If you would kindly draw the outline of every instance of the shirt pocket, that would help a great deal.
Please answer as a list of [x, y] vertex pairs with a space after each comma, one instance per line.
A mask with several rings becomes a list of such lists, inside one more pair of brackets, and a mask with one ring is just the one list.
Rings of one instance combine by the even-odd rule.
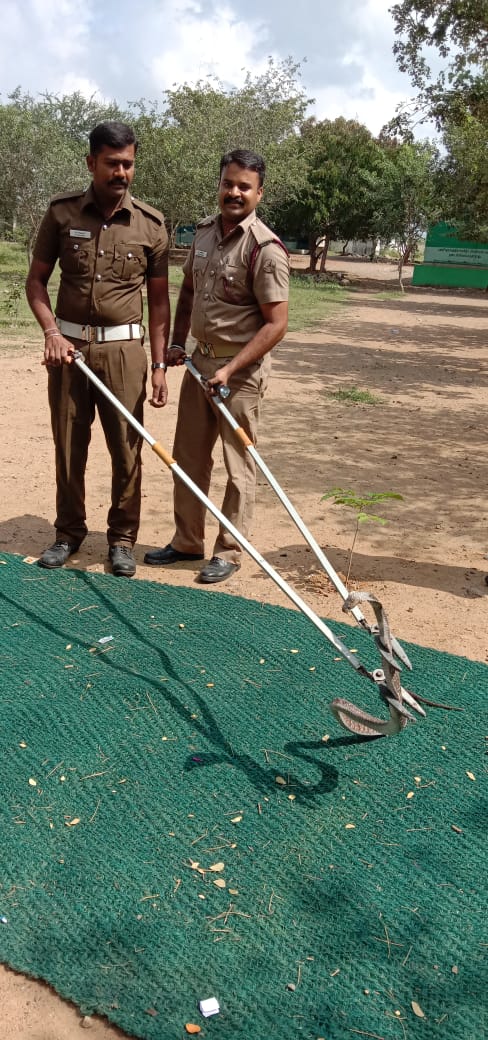
[[203, 290], [209, 264], [209, 258], [199, 257], [195, 257], [193, 263], [193, 272], [192, 270], [194, 287], [195, 292], [199, 292]]
[[223, 269], [221, 279], [223, 298], [232, 302], [241, 303], [249, 297], [249, 275], [248, 268], [243, 263], [227, 262]]
[[147, 266], [147, 259], [143, 248], [138, 245], [127, 244], [115, 247], [112, 268], [113, 274], [116, 279], [123, 281], [137, 281], [144, 276]]
[[93, 253], [93, 247], [85, 240], [77, 241], [67, 235], [63, 235], [60, 244], [59, 263], [61, 270], [68, 275], [85, 275], [89, 273], [91, 261]]

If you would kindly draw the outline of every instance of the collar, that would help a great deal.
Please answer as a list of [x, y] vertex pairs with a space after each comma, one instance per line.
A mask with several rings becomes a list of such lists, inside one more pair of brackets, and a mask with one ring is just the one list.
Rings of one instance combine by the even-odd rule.
[[[256, 210], [254, 210], [242, 221], [235, 226], [229, 234], [230, 235], [239, 229], [244, 235], [257, 219]], [[222, 232], [222, 224], [221, 215], [220, 213], [216, 219], [216, 225], [221, 238], [223, 237]]]
[[[93, 183], [91, 183], [84, 195], [81, 207], [83, 209], [89, 206], [94, 207], [101, 214], [93, 188]], [[127, 190], [121, 204], [115, 212], [117, 213], [125, 210], [132, 216], [134, 210], [132, 202], [132, 198], [129, 189]]]

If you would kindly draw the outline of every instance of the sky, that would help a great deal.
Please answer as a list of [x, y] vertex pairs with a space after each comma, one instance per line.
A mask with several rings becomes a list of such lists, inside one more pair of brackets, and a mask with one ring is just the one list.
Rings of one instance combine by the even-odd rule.
[[397, 70], [393, 55], [394, 27], [388, 9], [392, 0], [245, 0], [138, 0], [15, 0], [0, 0], [0, 102], [6, 103], [8, 94], [19, 86], [24, 94], [67, 94], [77, 91], [123, 105], [141, 98], [162, 103], [162, 92], [184, 82], [193, 83], [210, 75], [218, 77], [226, 87], [241, 86], [246, 70], [256, 75], [265, 70], [270, 55], [277, 61], [291, 57], [301, 65], [301, 82], [306, 95], [315, 99], [307, 113], [321, 119], [342, 116], [364, 122], [374, 134], [394, 115], [396, 105], [413, 94], [409, 78]]

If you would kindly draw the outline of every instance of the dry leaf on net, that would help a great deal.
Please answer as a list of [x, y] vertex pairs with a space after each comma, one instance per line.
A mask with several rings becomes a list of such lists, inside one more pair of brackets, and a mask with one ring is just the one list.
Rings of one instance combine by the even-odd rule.
[[413, 1012], [417, 1017], [421, 1018], [425, 1018], [425, 1014], [418, 1003], [416, 1001], [412, 1001], [411, 1003], [411, 1007]]
[[219, 862], [210, 866], [209, 869], [212, 872], [219, 872], [225, 869], [225, 865], [223, 862]]
[[218, 878], [213, 881], [213, 884], [217, 887], [222, 889], [226, 887], [226, 883], [224, 878]]
[[186, 1023], [185, 1025], [185, 1029], [187, 1033], [192, 1034], [197, 1034], [201, 1032], [201, 1028], [199, 1025], [192, 1023]]
[[75, 826], [81, 822], [79, 818], [75, 818], [70, 821], [66, 821], [65, 824], [68, 828], [69, 827]]
[[276, 776], [275, 779], [276, 784], [280, 785], [281, 786], [286, 786], [286, 780], [281, 776]]

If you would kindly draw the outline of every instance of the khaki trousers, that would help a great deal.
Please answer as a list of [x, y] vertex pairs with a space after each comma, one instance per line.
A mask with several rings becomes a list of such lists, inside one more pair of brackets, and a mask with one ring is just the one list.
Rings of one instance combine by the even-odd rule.
[[[75, 364], [48, 368], [48, 395], [55, 448], [56, 472], [56, 535], [58, 539], [76, 544], [81, 543], [87, 534], [85, 499], [85, 474], [92, 424], [98, 411], [112, 463], [111, 503], [107, 520], [107, 538], [109, 545], [122, 544], [132, 546], [136, 540], [139, 526], [141, 505], [141, 439], [120, 413], [87, 378]], [[143, 406], [146, 394], [147, 356], [142, 343], [137, 340], [104, 344], [87, 344], [73, 339], [73, 345], [82, 352], [88, 364], [106, 386], [110, 389], [142, 425], [143, 419]]]
[[[212, 454], [217, 438], [221, 438], [227, 481], [221, 512], [247, 538], [254, 511], [256, 477], [254, 460], [242, 445], [223, 415], [206, 396], [194, 377], [186, 371], [181, 388], [173, 452], [176, 461], [207, 496], [209, 491], [213, 464]], [[236, 374], [230, 381], [231, 395], [225, 403], [230, 412], [252, 441], [256, 445], [262, 401], [269, 377], [271, 359], [268, 353], [261, 361]], [[174, 477], [174, 510], [176, 530], [171, 542], [172, 546], [179, 551], [199, 554], [204, 552], [205, 514], [207, 510], [179, 478]], [[231, 534], [221, 524], [212, 554], [232, 563], [240, 563], [242, 550]], [[224, 359], [205, 358], [197, 349], [192, 356], [193, 364], [205, 378], [211, 378], [224, 363]]]

